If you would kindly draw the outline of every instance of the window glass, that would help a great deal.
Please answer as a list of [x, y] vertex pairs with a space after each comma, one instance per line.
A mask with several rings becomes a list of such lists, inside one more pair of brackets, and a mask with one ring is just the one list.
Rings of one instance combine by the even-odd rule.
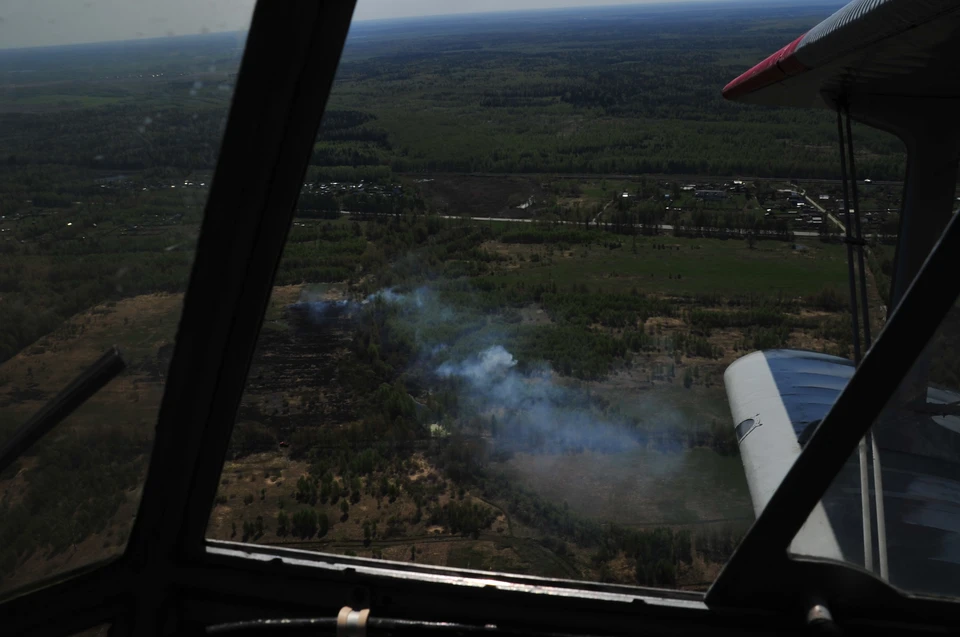
[[[783, 44], [784, 19], [799, 34], [827, 15], [824, 9], [768, 7], [745, 12], [660, 5], [402, 19], [381, 3], [360, 1], [308, 169], [210, 518], [207, 537], [407, 562], [608, 582], [705, 589], [753, 519], [755, 494], [740, 449], [767, 426], [763, 418], [739, 444], [736, 427], [757, 413], [733, 413], [723, 375], [732, 362], [757, 350], [790, 348], [828, 357], [851, 357], [845, 251], [837, 233], [838, 175], [835, 119], [827, 112], [748, 108], [721, 100], [723, 83]], [[900, 179], [903, 150], [873, 132], [857, 129], [858, 143], [870, 150], [859, 170], [873, 179]], [[896, 210], [900, 186], [886, 182], [871, 192], [871, 207]], [[870, 301], [881, 307], [882, 292], [871, 275]]]
[[790, 548], [796, 553], [841, 559], [868, 569], [895, 586], [915, 592], [949, 595], [960, 595], [960, 540], [960, 415], [956, 409], [960, 398], [960, 373], [956, 348], [960, 338], [960, 311], [955, 306], [942, 323], [921, 356], [872, 426], [869, 435], [851, 456]]
[[0, 261], [0, 443], [114, 344], [128, 363], [125, 371], [0, 475], [0, 591], [5, 592], [121, 552], [132, 522], [148, 462], [155, 422], [200, 223], [252, 7], [252, 0], [213, 8], [212, 3], [68, 3], [42, 0], [8, 3], [0, 14]]

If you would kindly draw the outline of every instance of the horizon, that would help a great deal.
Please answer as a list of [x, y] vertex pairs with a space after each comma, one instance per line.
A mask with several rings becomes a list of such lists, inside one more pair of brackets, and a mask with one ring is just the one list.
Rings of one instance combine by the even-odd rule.
[[[351, 23], [357, 25], [372, 25], [473, 16], [490, 16], [529, 13], [543, 13], [588, 10], [652, 8], [667, 5], [680, 6], [709, 4], [722, 5], [808, 5], [800, 0], [597, 0], [594, 4], [587, 0], [518, 0], [522, 6], [502, 0], [487, 3], [481, 8], [452, 4], [453, 9], [446, 10], [452, 3], [434, 6], [435, 0], [417, 0], [403, 4], [404, 8], [419, 7], [425, 12], [415, 13], [409, 9], [400, 13], [378, 10], [386, 0], [360, 0]], [[0, 51], [11, 51], [131, 42], [144, 42], [177, 38], [213, 36], [247, 32], [252, 6], [245, 11], [239, 20], [236, 14], [231, 21], [215, 23], [215, 29], [202, 25], [199, 31], [185, 32], [168, 27], [166, 18], [148, 17], [147, 22], [159, 25], [154, 32], [136, 31], [115, 37], [86, 38], [82, 35], [70, 41], [48, 41], [55, 36], [34, 38], [37, 42], [29, 43], [17, 41], [30, 36], [10, 37], [10, 30], [16, 28], [17, 13], [0, 16], [0, 41], [13, 43], [12, 45], [0, 44]], [[43, 21], [45, 26], [59, 27], [62, 21], [52, 18]], [[841, 0], [821, 0], [823, 4], [842, 4]], [[55, 3], [62, 0], [41, 0], [37, 5]], [[84, 7], [93, 7], [93, 2], [85, 2]], [[249, 0], [238, 0], [245, 5]], [[42, 16], [32, 16], [42, 20]], [[178, 0], [185, 3], [191, 0]]]

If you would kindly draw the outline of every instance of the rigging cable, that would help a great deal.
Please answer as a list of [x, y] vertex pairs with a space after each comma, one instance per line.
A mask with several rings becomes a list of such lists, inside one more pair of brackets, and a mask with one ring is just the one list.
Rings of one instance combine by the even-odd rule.
[[862, 235], [857, 185], [857, 180], [852, 133], [852, 125], [849, 113], [849, 106], [845, 107], [847, 123], [847, 150], [849, 154], [849, 164], [853, 212], [855, 227], [855, 242], [857, 250], [860, 288], [860, 302], [862, 313], [864, 352], [871, 347], [871, 336], [869, 320], [869, 307], [867, 297], [864, 254], [865, 241]]
[[[864, 352], [870, 349], [872, 342], [870, 334], [870, 307], [867, 301], [867, 282], [866, 267], [864, 263], [863, 252], [866, 242], [863, 237], [863, 230], [860, 220], [860, 203], [857, 191], [857, 176], [853, 145], [853, 125], [850, 119], [850, 106], [845, 104], [844, 109], [847, 120], [847, 150], [850, 160], [850, 181], [853, 200], [854, 238], [857, 248], [857, 265], [860, 272], [860, 303], [863, 314], [863, 328]], [[874, 504], [877, 517], [877, 550], [880, 566], [880, 577], [888, 580], [887, 545], [887, 532], [883, 501], [883, 472], [880, 462], [880, 453], [875, 435], [870, 430], [861, 443], [860, 455], [861, 495], [863, 500], [864, 488], [863, 480], [865, 472], [864, 462], [868, 443], [871, 457], [873, 461]], [[847, 223], [847, 236], [850, 236], [850, 217], [848, 206]], [[846, 186], [844, 186], [844, 202], [846, 205]], [[848, 260], [852, 259], [849, 248], [848, 243]], [[841, 113], [837, 110], [838, 123]], [[843, 157], [841, 157], [841, 168], [843, 165]], [[846, 184], [846, 174], [843, 182]]]
[[[840, 155], [843, 201], [845, 216], [845, 236], [844, 241], [847, 245], [848, 277], [849, 284], [852, 328], [852, 339], [854, 351], [854, 364], [859, 367], [861, 355], [860, 346], [859, 314], [856, 289], [856, 280], [854, 270], [853, 243], [851, 232], [852, 225], [850, 213], [851, 209], [848, 191], [846, 157], [846, 151], [841, 110], [837, 110], [838, 137], [840, 146]], [[828, 217], [823, 221], [830, 222], [829, 215], [824, 215]]]
[[[838, 107], [837, 114], [838, 138], [840, 149], [840, 156], [845, 226], [845, 241], [847, 249], [848, 278], [850, 295], [852, 338], [855, 366], [859, 367], [861, 357], [860, 344], [859, 315], [854, 264], [851, 212], [847, 179], [846, 149], [843, 125], [842, 111]], [[864, 551], [864, 567], [873, 572], [873, 550], [871, 513], [869, 495], [869, 464], [865, 437], [860, 442], [858, 449], [860, 482], [862, 528]], [[825, 213], [824, 222], [830, 223], [829, 215]]]
[[[864, 256], [863, 257], [865, 242], [862, 233], [856, 177], [855, 159], [852, 135], [852, 125], [849, 112], [849, 106], [845, 105], [847, 136], [847, 150], [849, 154], [849, 161], [854, 219], [860, 283], [860, 293], [863, 324], [864, 351], [868, 351], [872, 343], [869, 319], [869, 307], [867, 297]], [[875, 435], [870, 431], [865, 438], [869, 441], [874, 481], [874, 493], [877, 528], [877, 544], [879, 560], [880, 574], [883, 579], [888, 579], [888, 567], [883, 494], [882, 469]]]

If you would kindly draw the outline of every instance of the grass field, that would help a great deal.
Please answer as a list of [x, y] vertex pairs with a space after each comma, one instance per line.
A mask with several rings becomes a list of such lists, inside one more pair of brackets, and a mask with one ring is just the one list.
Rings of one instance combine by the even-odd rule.
[[662, 237], [637, 237], [635, 254], [632, 250], [632, 238], [620, 237], [621, 248], [613, 249], [597, 245], [576, 247], [561, 251], [540, 246], [491, 244], [489, 249], [505, 254], [541, 254], [539, 263], [526, 263], [522, 268], [497, 274], [506, 279], [521, 279], [528, 283], [586, 284], [591, 290], [613, 293], [630, 293], [635, 287], [639, 292], [672, 295], [715, 294], [725, 296], [756, 295], [791, 298], [813, 294], [827, 287], [842, 289], [846, 282], [845, 268], [846, 258], [843, 246], [810, 241], [798, 241], [799, 250], [787, 242], [757, 241], [753, 250], [741, 240], [694, 239], [666, 236]]

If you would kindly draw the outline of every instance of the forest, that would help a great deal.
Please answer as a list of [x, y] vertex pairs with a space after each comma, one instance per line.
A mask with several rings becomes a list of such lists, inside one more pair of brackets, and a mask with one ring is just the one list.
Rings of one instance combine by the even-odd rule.
[[[835, 178], [839, 173], [835, 149], [835, 123], [829, 112], [753, 107], [724, 101], [719, 90], [729, 81], [839, 7], [838, 3], [814, 3], [801, 6], [773, 5], [746, 8], [730, 3], [711, 11], [681, 3], [651, 7], [608, 7], [582, 11], [572, 23], [567, 12], [540, 12], [535, 19], [472, 17], [469, 27], [455, 17], [377, 25], [357, 24], [346, 47], [331, 101], [331, 108], [357, 111], [352, 117], [330, 118], [315, 149], [314, 164], [388, 165], [394, 171], [461, 171], [465, 172], [732, 175], [791, 178], [808, 177]], [[861, 174], [876, 179], [901, 179], [903, 145], [892, 137], [865, 128], [858, 130]]]
[[[518, 173], [739, 175], [792, 178], [837, 178], [834, 122], [828, 112], [749, 107], [724, 101], [719, 92], [724, 84], [831, 12], [838, 4], [817, 2], [801, 6], [778, 5], [746, 9], [734, 4], [708, 12], [683, 4], [584, 10], [573, 26], [566, 12], [541, 12], [535, 20], [516, 20], [497, 15], [469, 19], [469, 27], [459, 18], [355, 24], [346, 48], [311, 162], [324, 175], [344, 177], [346, 169], [374, 174], [437, 171]], [[181, 44], [200, 53], [188, 62], [171, 55], [169, 44], [131, 47], [120, 71], [139, 61], [172, 77], [148, 81], [119, 76], [112, 82], [82, 80], [91, 64], [111, 59], [104, 72], [120, 63], [97, 46], [77, 47], [68, 61], [56, 50], [27, 57], [11, 52], [0, 53], [0, 71], [59, 64], [36, 78], [62, 80], [55, 93], [43, 82], [19, 87], [0, 114], [0, 136], [7, 165], [52, 164], [119, 170], [162, 168], [188, 170], [213, 169], [223, 118], [237, 63], [236, 38], [189, 38]], [[859, 171], [876, 179], [901, 179], [903, 146], [895, 138], [865, 128], [858, 130]], [[83, 109], [91, 93], [100, 100]]]

